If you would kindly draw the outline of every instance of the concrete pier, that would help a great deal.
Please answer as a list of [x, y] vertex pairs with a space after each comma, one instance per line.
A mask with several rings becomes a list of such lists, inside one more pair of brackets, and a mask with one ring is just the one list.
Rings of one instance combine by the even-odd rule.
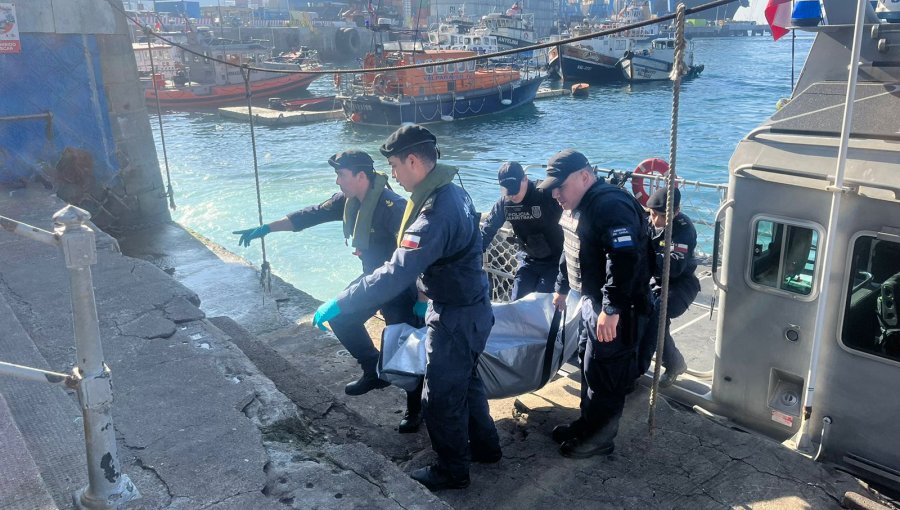
[[[127, 508], [156, 509], [294, 509], [571, 508], [839, 508], [842, 496], [849, 491], [876, 498], [855, 478], [792, 452], [766, 439], [706, 420], [687, 409], [660, 402], [655, 436], [646, 434], [647, 392], [641, 389], [629, 397], [614, 455], [574, 461], [560, 456], [549, 434], [555, 425], [572, 420], [578, 413], [578, 372], [569, 367], [539, 392], [489, 403], [501, 436], [504, 458], [496, 465], [473, 464], [469, 489], [431, 494], [404, 474], [434, 460], [426, 430], [402, 436], [395, 431], [406, 403], [403, 391], [391, 387], [356, 398], [343, 394], [343, 386], [358, 376], [359, 368], [333, 336], [308, 324], [319, 301], [275, 278], [269, 295], [260, 290], [257, 270], [223, 247], [207, 243], [172, 222], [118, 239], [99, 234], [95, 287], [102, 340], [113, 378], [115, 427], [123, 471], [129, 475], [144, 497]], [[84, 483], [86, 469], [75, 403], [59, 387], [0, 378], [0, 424], [14, 440], [4, 449], [21, 461], [0, 463], [1, 508], [22, 508], [19, 503], [71, 509], [71, 490]], [[0, 340], [0, 359], [64, 371], [73, 361], [72, 330], [64, 263], [55, 249], [0, 230], [0, 325], [6, 333]], [[46, 229], [51, 215], [64, 205], [42, 189], [24, 189], [0, 194], [0, 211], [14, 211], [18, 219]], [[368, 323], [374, 339], [383, 325], [377, 317]], [[681, 321], [672, 326], [679, 344]]]

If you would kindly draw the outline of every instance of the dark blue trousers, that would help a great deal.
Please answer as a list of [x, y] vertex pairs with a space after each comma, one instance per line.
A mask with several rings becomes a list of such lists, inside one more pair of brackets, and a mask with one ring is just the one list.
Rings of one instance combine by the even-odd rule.
[[[378, 310], [377, 306], [372, 309], [353, 314], [340, 314], [329, 322], [333, 332], [341, 343], [358, 362], [364, 372], [375, 374], [379, 352], [374, 346], [371, 338], [364, 325]], [[387, 325], [402, 323], [406, 323], [416, 326], [422, 323], [420, 319], [414, 315], [413, 308], [417, 297], [417, 293], [414, 287], [411, 287], [381, 307], [381, 311]]]
[[[699, 280], [693, 274], [670, 283], [669, 294], [667, 306], [667, 320], [665, 326], [665, 340], [662, 361], [662, 367], [673, 367], [684, 363], [684, 358], [676, 346], [670, 332], [671, 320], [684, 314], [697, 296], [700, 290]], [[651, 295], [651, 311], [648, 326], [640, 344], [639, 355], [639, 375], [644, 373], [648, 370], [657, 346], [657, 339], [659, 324], [659, 311], [661, 296], [654, 291]]]
[[520, 257], [515, 275], [511, 292], [511, 302], [535, 292], [546, 293], [553, 293], [559, 267], [559, 262], [540, 262], [530, 261]]
[[490, 415], [484, 386], [476, 371], [478, 360], [494, 322], [490, 301], [486, 300], [480, 304], [464, 306], [453, 306], [433, 303], [426, 318], [427, 332], [427, 362], [423, 400], [425, 421], [434, 451], [438, 454], [438, 466], [453, 476], [464, 477], [469, 473], [469, 447], [487, 453], [500, 450], [499, 439], [493, 420]]
[[581, 418], [590, 430], [597, 430], [621, 415], [627, 393], [637, 375], [637, 362], [636, 351], [638, 338], [636, 336], [644, 318], [638, 316], [631, 310], [624, 310], [620, 313], [616, 337], [612, 342], [599, 342], [596, 335], [596, 326], [601, 304], [599, 298], [595, 301], [587, 296], [582, 302], [581, 317], [579, 324], [579, 359], [582, 368], [581, 383]]

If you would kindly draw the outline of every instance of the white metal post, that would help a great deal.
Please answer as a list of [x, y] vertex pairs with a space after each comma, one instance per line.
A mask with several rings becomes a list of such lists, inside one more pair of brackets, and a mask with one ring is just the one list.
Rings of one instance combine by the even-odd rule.
[[74, 493], [75, 504], [80, 509], [99, 510], [123, 508], [127, 502], [139, 498], [140, 494], [127, 475], [121, 472], [111, 411], [113, 401], [109, 369], [104, 362], [90, 266], [96, 263], [97, 258], [94, 232], [85, 223], [91, 218], [88, 212], [70, 205], [57, 212], [53, 217], [70, 278], [76, 351], [77, 374], [81, 379], [78, 394], [83, 414], [89, 483]]

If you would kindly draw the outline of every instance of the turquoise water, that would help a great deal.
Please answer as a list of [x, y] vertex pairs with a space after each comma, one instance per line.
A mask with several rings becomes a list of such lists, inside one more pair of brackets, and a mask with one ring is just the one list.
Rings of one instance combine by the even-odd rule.
[[[511, 158], [526, 164], [541, 164], [561, 148], [574, 147], [584, 152], [595, 166], [630, 170], [648, 156], [668, 159], [673, 87], [668, 82], [636, 85], [594, 86], [588, 98], [562, 97], [537, 101], [507, 114], [429, 126], [438, 138], [443, 162], [460, 167], [463, 182], [480, 211], [487, 210], [499, 195], [495, 172], [502, 162]], [[773, 114], [777, 99], [791, 95], [791, 42], [786, 38], [776, 43], [765, 36], [723, 39], [699, 39], [694, 42], [695, 62], [706, 65], [702, 76], [682, 85], [679, 114], [677, 167], [679, 176], [714, 183], [727, 183], [727, 165], [736, 144], [748, 132]], [[213, 113], [163, 114], [168, 157], [177, 208], [172, 218], [258, 265], [262, 259], [259, 243], [242, 249], [230, 231], [257, 225], [257, 208], [249, 124], [224, 119]], [[351, 146], [369, 151], [383, 171], [390, 171], [377, 149], [392, 129], [359, 126], [335, 121], [310, 125], [272, 128], [261, 126], [255, 128], [264, 222], [272, 221], [306, 205], [318, 203], [337, 191], [333, 172], [326, 162], [329, 156]], [[358, 261], [344, 244], [339, 223], [331, 223], [296, 233], [275, 233], [266, 237], [267, 258], [277, 276], [320, 299], [330, 298], [361, 271]], [[715, 193], [688, 189], [684, 201], [702, 211], [713, 211], [719, 200]], [[813, 39], [797, 38], [796, 65], [797, 76]], [[311, 93], [332, 95], [331, 80], [323, 77], [310, 87]], [[151, 119], [162, 168], [162, 153], [156, 116]], [[540, 178], [542, 171], [535, 167], [529, 174]]]

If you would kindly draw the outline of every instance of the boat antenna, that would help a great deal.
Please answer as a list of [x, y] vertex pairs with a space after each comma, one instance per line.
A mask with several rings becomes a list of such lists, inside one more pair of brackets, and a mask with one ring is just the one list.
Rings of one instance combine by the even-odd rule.
[[791, 38], [791, 94], [793, 97], [793, 93], [795, 81], [795, 51], [796, 31], [791, 29], [792, 40]]

